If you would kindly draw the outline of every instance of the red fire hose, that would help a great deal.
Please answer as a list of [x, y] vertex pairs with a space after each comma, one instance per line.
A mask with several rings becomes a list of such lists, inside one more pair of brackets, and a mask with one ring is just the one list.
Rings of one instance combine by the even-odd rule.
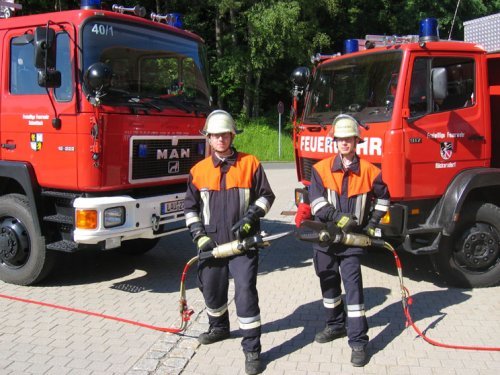
[[[171, 333], [179, 333], [185, 330], [189, 321], [193, 311], [187, 307], [187, 302], [185, 294], [185, 281], [188, 269], [200, 258], [196, 256], [187, 261], [182, 273], [180, 285], [180, 291], [179, 310], [181, 317], [181, 324], [179, 328], [167, 327], [161, 327], [130, 320], [108, 315], [43, 302], [0, 294], [1, 298], [13, 300], [78, 313], [99, 317], [106, 319], [117, 321], [159, 331]], [[394, 248], [388, 242], [377, 240], [378, 245], [383, 242], [383, 247], [392, 252], [395, 260], [400, 286], [403, 311], [407, 321], [407, 324], [412, 326], [416, 333], [427, 342], [432, 345], [446, 348], [468, 350], [491, 351], [500, 351], [500, 347], [486, 347], [474, 346], [454, 345], [442, 343], [429, 338], [416, 326], [411, 317], [410, 310], [410, 306], [413, 302], [409, 291], [404, 285], [402, 271], [402, 265], [398, 255]], [[350, 240], [364, 242], [371, 244], [369, 237], [360, 235], [354, 235], [350, 234]], [[222, 248], [227, 254], [221, 254], [221, 257], [228, 256], [230, 252], [238, 251], [234, 246], [231, 248], [226, 246]], [[267, 237], [263, 240], [271, 240], [282, 237], [290, 232]], [[269, 243], [265, 241], [265, 247]]]
[[186, 263], [182, 273], [180, 285], [180, 290], [179, 309], [181, 317], [181, 324], [179, 328], [169, 327], [161, 327], [130, 320], [122, 318], [99, 313], [53, 304], [43, 302], [34, 300], [21, 298], [2, 294], [0, 294], [1, 298], [38, 305], [62, 310], [72, 312], [88, 315], [121, 322], [159, 331], [171, 333], [179, 333], [185, 330], [189, 321], [193, 311], [187, 307], [187, 301], [185, 295], [185, 281], [187, 272], [191, 265], [198, 260], [198, 256], [195, 256]]
[[428, 337], [416, 326], [411, 317], [410, 312], [410, 306], [413, 302], [408, 289], [405, 286], [403, 282], [402, 269], [401, 262], [394, 248], [389, 244], [389, 243], [385, 242], [383, 247], [391, 251], [395, 259], [400, 285], [403, 310], [408, 325], [412, 326], [416, 333], [426, 341], [432, 345], [446, 348], [468, 350], [491, 351], [500, 351], [500, 347], [486, 347], [474, 346], [454, 345], [442, 343], [434, 340]]

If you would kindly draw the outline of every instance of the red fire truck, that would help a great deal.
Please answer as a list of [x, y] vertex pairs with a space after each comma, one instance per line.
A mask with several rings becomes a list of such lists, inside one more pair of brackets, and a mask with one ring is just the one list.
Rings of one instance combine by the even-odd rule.
[[393, 37], [368, 35], [365, 40], [347, 40], [345, 53], [331, 56], [316, 56], [312, 76], [306, 67], [297, 68], [292, 75], [295, 86], [294, 101], [301, 110], [301, 118], [294, 121], [294, 143], [298, 180], [308, 186], [313, 164], [336, 151], [333, 139], [328, 136], [332, 121], [339, 113], [354, 115], [366, 129], [361, 129], [365, 142], [358, 146], [358, 154], [380, 167], [391, 194], [392, 206], [380, 225], [384, 237], [399, 245], [399, 249], [415, 254], [432, 254], [439, 272], [453, 284], [469, 287], [491, 286], [500, 282], [500, 38], [498, 32], [500, 25], [500, 13], [465, 23], [466, 42], [439, 39], [436, 19], [426, 19], [420, 23], [420, 36]]
[[137, 6], [129, 9], [115, 4], [112, 11], [100, 9], [99, 0], [83, 1], [82, 9], [10, 18], [17, 7], [3, 1], [0, 26], [0, 280], [26, 286], [42, 280], [50, 271], [58, 252], [69, 252], [96, 247], [103, 250], [119, 248], [126, 253], [142, 253], [152, 248], [161, 237], [184, 228], [183, 203], [186, 180], [191, 166], [207, 156], [208, 146], [200, 131], [211, 106], [205, 45], [200, 37], [180, 28], [182, 19], [178, 14], [159, 15], [151, 13], [152, 20], [145, 19], [145, 8]]

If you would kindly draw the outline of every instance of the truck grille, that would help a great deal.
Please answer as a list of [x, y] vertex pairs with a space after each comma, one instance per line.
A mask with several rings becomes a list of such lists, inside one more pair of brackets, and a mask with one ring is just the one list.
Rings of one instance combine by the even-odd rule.
[[187, 136], [183, 137], [171, 136], [160, 136], [138, 137], [133, 136], [130, 140], [130, 159], [129, 182], [134, 183], [184, 178], [188, 176], [190, 170], [193, 165], [205, 158], [207, 149], [206, 138], [199, 136]]
[[306, 180], [309, 181], [311, 180], [311, 174], [312, 166], [319, 161], [319, 159], [305, 158], [301, 158], [300, 161], [300, 166], [301, 170], [300, 172], [301, 178]]

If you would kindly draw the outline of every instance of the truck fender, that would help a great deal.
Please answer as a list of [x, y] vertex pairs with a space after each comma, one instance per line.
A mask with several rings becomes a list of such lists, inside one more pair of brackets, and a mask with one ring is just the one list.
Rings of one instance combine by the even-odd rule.
[[[23, 191], [14, 191], [8, 190], [8, 186], [0, 183], [0, 195], [4, 195], [6, 193], [18, 193], [26, 195], [26, 196], [29, 201], [31, 210], [34, 218], [38, 218], [40, 200], [35, 198], [40, 196], [40, 187], [37, 181], [34, 170], [31, 164], [23, 162], [9, 161], [0, 161], [0, 178], [4, 181], [8, 181], [8, 180], [17, 182], [21, 187]], [[39, 220], [34, 220], [39, 230], [41, 230]]]
[[443, 228], [442, 233], [449, 237], [453, 232], [457, 223], [458, 214], [460, 213], [465, 202], [473, 190], [481, 188], [500, 186], [500, 169], [496, 168], [474, 168], [461, 171], [449, 184], [445, 192], [436, 206], [426, 224], [433, 226], [438, 226]]

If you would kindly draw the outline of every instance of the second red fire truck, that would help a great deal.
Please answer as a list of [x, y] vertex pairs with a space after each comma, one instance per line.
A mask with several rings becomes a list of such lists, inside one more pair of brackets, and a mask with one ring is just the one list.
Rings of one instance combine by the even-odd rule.
[[391, 193], [392, 207], [380, 225], [385, 238], [399, 245], [399, 249], [415, 254], [432, 254], [440, 274], [454, 284], [469, 287], [491, 286], [500, 283], [500, 40], [499, 35], [500, 13], [465, 23], [466, 42], [439, 39], [436, 19], [422, 20], [419, 36], [395, 37], [368, 35], [365, 40], [349, 40], [346, 44], [346, 53], [333, 56], [317, 56], [313, 74], [309, 77], [307, 68], [298, 68], [294, 74], [296, 100], [302, 90], [305, 98], [301, 120], [295, 119], [294, 142], [298, 178], [305, 186], [309, 184], [312, 165], [321, 159], [336, 152], [334, 140], [328, 135], [333, 119], [340, 113], [352, 114], [363, 124], [362, 135], [365, 141], [356, 149], [360, 155], [379, 166]]

